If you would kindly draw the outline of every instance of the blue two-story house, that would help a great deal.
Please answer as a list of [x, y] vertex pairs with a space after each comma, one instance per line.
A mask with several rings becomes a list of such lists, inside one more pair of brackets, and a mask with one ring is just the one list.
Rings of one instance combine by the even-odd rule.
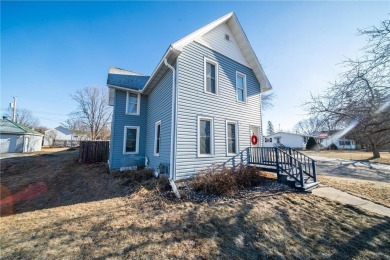
[[113, 107], [113, 113], [109, 164], [111, 169], [128, 169], [137, 166], [149, 166], [157, 172], [165, 172], [174, 180], [184, 179], [194, 175], [199, 171], [214, 164], [220, 164], [240, 156], [240, 151], [252, 145], [260, 145], [261, 135], [261, 93], [272, 88], [235, 14], [229, 13], [170, 45], [150, 77], [117, 68], [110, 68], [107, 83], [109, 90], [109, 102]]

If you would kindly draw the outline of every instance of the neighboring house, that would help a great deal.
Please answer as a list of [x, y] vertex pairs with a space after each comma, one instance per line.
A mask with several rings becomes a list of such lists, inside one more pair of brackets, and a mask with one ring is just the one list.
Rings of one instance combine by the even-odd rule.
[[0, 153], [20, 153], [40, 151], [41, 149], [42, 139], [43, 135], [42, 134], [27, 127], [16, 123], [6, 118], [0, 119]]
[[214, 164], [221, 164], [234, 159], [241, 160], [240, 152], [251, 145], [252, 135], [258, 136], [258, 147], [261, 142], [261, 93], [272, 88], [245, 34], [234, 13], [229, 13], [170, 45], [150, 77], [117, 68], [110, 68], [107, 81], [109, 92], [109, 103], [113, 106], [109, 164], [111, 169], [128, 169], [137, 166], [149, 166], [157, 172], [169, 173], [169, 177], [174, 180], [187, 178]]
[[317, 142], [321, 144], [325, 148], [329, 147], [332, 143], [336, 145], [339, 149], [352, 150], [356, 148], [356, 142], [353, 140], [345, 138], [346, 137], [341, 134], [343, 130], [335, 130], [331, 131], [325, 131], [319, 132], [316, 136]]
[[86, 138], [85, 136], [76, 134], [68, 128], [61, 126], [56, 127], [56, 128], [45, 131], [45, 134], [43, 144], [45, 146], [50, 146], [54, 144], [56, 145], [65, 146], [73, 146], [77, 144], [80, 140], [84, 140]]
[[286, 147], [297, 148], [302, 149], [306, 147], [306, 143], [308, 139], [310, 136], [306, 135], [284, 132], [278, 132], [264, 137], [263, 147]]

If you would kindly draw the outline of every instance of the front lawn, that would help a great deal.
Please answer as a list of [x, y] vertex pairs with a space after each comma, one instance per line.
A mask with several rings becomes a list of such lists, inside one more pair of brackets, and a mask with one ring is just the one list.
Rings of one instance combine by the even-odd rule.
[[358, 151], [338, 150], [335, 151], [323, 150], [321, 151], [303, 151], [309, 156], [317, 156], [331, 158], [339, 159], [352, 160], [357, 160], [373, 162], [377, 163], [390, 164], [390, 153], [388, 152], [380, 152], [380, 158], [372, 159], [373, 153], [372, 155], [372, 152]]
[[319, 176], [319, 180], [321, 184], [335, 188], [372, 201], [385, 206], [390, 207], [390, 183], [386, 182], [372, 181], [363, 180], [347, 178], [334, 177], [326, 176]]
[[186, 200], [171, 200], [159, 195], [157, 182], [153, 180], [129, 183], [126, 178], [116, 174], [107, 174], [105, 164], [79, 165], [77, 161], [77, 151], [65, 151], [51, 155], [24, 157], [16, 161], [2, 161], [2, 183], [14, 192], [23, 189], [29, 184], [40, 182], [47, 184], [47, 191], [40, 193], [30, 200], [20, 201], [13, 206], [13, 215], [2, 217], [0, 227], [1, 241], [0, 250], [1, 258], [7, 259], [30, 258], [137, 258], [150, 259], [193, 258], [213, 259], [218, 258], [245, 258], [249, 259], [268, 258], [318, 258], [347, 259], [356, 258], [387, 259], [390, 254], [390, 219], [351, 207], [345, 206], [311, 194], [295, 193], [289, 190], [271, 192], [259, 191], [228, 199], [198, 202]]

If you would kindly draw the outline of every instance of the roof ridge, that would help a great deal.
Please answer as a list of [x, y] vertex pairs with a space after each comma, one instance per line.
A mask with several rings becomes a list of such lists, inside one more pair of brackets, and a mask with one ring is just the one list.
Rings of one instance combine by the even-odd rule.
[[139, 73], [124, 69], [116, 67], [109, 67], [109, 74], [118, 74], [123, 75], [140, 76], [147, 76]]

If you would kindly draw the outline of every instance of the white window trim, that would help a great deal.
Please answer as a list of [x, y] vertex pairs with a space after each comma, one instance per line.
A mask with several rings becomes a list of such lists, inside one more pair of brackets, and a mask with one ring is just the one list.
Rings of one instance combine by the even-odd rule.
[[[154, 146], [154, 156], [160, 156], [161, 146], [161, 120], [160, 120], [155, 123], [155, 131]], [[160, 150], [158, 154], [156, 151], [157, 145], [157, 139], [158, 127], [160, 124], [160, 148], [159, 146]]]
[[[247, 103], [247, 85], [246, 74], [242, 73], [238, 71], [236, 71], [236, 82], [235, 86], [236, 92], [236, 101], [239, 102], [243, 103]], [[238, 97], [237, 80], [238, 76], [240, 76], [244, 78], [244, 92], [243, 90], [244, 94], [244, 99], [243, 101], [239, 100], [238, 101]]]
[[[204, 58], [204, 91], [205, 93], [215, 95], [219, 95], [219, 66], [218, 62], [209, 58], [205, 57]], [[207, 69], [207, 63], [210, 63], [215, 65], [215, 83], [216, 81], [215, 88], [215, 93], [209, 92], [207, 90]]]
[[[198, 116], [197, 129], [197, 156], [200, 157], [214, 157], [214, 118], [212, 117]], [[201, 154], [200, 151], [200, 121], [202, 120], [206, 120], [210, 121], [210, 143], [211, 141], [210, 148], [211, 154]]]
[[[124, 126], [124, 130], [123, 147], [123, 154], [138, 154], [139, 152], [139, 145], [140, 127], [138, 126]], [[126, 152], [126, 145], [127, 129], [135, 129], [137, 130], [136, 141], [136, 151], [134, 152]]]
[[[225, 126], [226, 132], [225, 130], [226, 137], [225, 139], [226, 143], [226, 155], [229, 156], [237, 155], [239, 152], [239, 126], [238, 121], [226, 120]], [[236, 153], [229, 153], [228, 148], [228, 124], [235, 124], [236, 139], [235, 144], [236, 149]]]
[[[126, 99], [126, 112], [125, 110], [126, 115], [140, 115], [141, 97], [140, 99], [141, 95], [140, 93], [136, 93], [128, 91], [127, 90]], [[132, 94], [137, 94], [137, 112], [135, 113], [128, 113], [129, 96], [130, 92]]]

